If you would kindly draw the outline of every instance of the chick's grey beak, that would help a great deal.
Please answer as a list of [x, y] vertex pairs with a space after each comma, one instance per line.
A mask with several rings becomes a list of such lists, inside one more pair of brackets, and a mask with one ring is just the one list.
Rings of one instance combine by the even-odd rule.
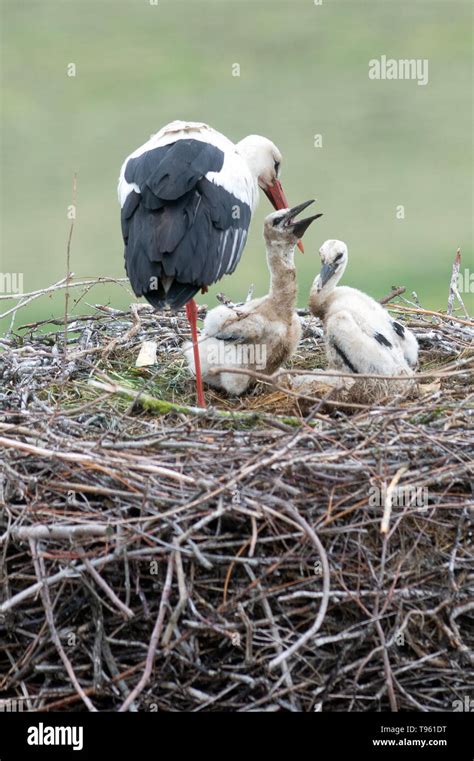
[[288, 219], [292, 219], [304, 210], [310, 205], [314, 203], [315, 199], [310, 200], [289, 209], [286, 216]]
[[322, 216], [321, 213], [305, 219], [293, 221], [295, 217], [313, 203], [314, 203], [314, 199], [312, 199], [288, 210], [287, 214], [284, 219], [288, 221], [288, 227], [290, 227], [295, 236], [299, 239], [303, 236], [307, 229], [314, 220]]
[[292, 224], [294, 234], [299, 238], [303, 237], [303, 236], [307, 229], [313, 221], [324, 215], [320, 213], [311, 217], [300, 220]]
[[323, 264], [323, 265], [320, 271], [320, 280], [321, 286], [324, 286], [330, 279], [334, 274], [336, 269], [334, 264]]

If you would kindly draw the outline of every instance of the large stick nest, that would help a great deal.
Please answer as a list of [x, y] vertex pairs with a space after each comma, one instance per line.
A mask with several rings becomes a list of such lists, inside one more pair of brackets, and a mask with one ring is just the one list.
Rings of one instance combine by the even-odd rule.
[[[472, 452], [472, 410], [469, 381], [471, 331], [467, 322], [400, 307], [398, 317], [414, 328], [421, 345], [421, 371], [430, 372], [418, 397], [350, 410], [327, 409], [316, 403], [302, 413], [297, 401], [263, 382], [239, 401], [208, 391], [209, 412], [193, 411], [194, 391], [179, 348], [189, 329], [183, 316], [155, 315], [146, 306], [128, 313], [107, 309], [69, 320], [66, 345], [62, 323], [24, 327], [1, 342], [0, 623], [0, 700], [17, 702], [29, 710], [153, 710], [312, 711], [449, 710], [473, 690]], [[304, 338], [293, 366], [306, 369], [324, 366], [320, 325], [315, 319], [304, 318]], [[135, 370], [134, 362], [143, 338], [158, 341], [158, 360], [154, 368]], [[157, 400], [174, 401], [183, 409], [144, 405], [142, 392]]]

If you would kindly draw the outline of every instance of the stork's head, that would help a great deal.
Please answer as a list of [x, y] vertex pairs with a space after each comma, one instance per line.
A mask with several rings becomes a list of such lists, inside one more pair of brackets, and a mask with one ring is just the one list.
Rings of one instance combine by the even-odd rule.
[[[282, 157], [281, 153], [274, 143], [267, 138], [257, 135], [249, 135], [236, 144], [236, 150], [246, 161], [253, 176], [276, 210], [288, 209], [289, 205], [279, 179]], [[304, 251], [302, 243], [298, 240], [298, 246], [302, 252]]]
[[324, 242], [319, 251], [322, 264], [321, 270], [317, 279], [317, 289], [319, 290], [332, 280], [335, 283], [339, 280], [343, 273], [347, 264], [348, 258], [348, 250], [347, 246], [344, 242], [337, 240], [328, 240]]
[[287, 208], [273, 213], [267, 216], [264, 223], [264, 235], [267, 246], [283, 244], [283, 250], [293, 249], [313, 221], [323, 215], [321, 213], [299, 220], [294, 218], [315, 201], [311, 200], [290, 209]]
[[[239, 142], [236, 146], [237, 152], [244, 158], [248, 165], [252, 174], [257, 181], [260, 187], [269, 197], [272, 203], [276, 209], [289, 207], [281, 190], [281, 186], [279, 182], [279, 176], [282, 157], [280, 152], [273, 142], [266, 138], [259, 135], [249, 135]], [[270, 195], [276, 183], [280, 186], [281, 198]]]

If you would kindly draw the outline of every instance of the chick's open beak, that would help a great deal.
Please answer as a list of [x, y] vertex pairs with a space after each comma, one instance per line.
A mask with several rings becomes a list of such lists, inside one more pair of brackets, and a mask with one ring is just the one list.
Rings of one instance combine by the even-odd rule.
[[[279, 180], [275, 180], [272, 185], [263, 188], [264, 192], [271, 203], [276, 210], [284, 209], [289, 207], [289, 205], [281, 184]], [[304, 248], [300, 239], [297, 245], [301, 252], [304, 253]]]
[[[304, 219], [294, 221], [294, 217], [295, 217], [310, 205], [314, 203], [314, 199], [303, 203], [288, 210], [288, 214], [286, 215], [289, 223], [289, 227], [291, 227], [294, 234], [299, 238], [303, 237], [304, 234], [312, 222], [322, 216], [322, 213], [320, 213]], [[298, 244], [302, 243], [299, 239]], [[302, 245], [300, 249], [303, 252]]]

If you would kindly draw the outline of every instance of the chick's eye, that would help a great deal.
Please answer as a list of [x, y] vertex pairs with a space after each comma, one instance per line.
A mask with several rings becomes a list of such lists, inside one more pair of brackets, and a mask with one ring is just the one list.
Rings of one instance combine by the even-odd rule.
[[335, 262], [339, 262], [343, 257], [343, 253], [341, 252], [337, 254], [335, 258]]
[[279, 216], [273, 219], [273, 226], [274, 226], [278, 225], [281, 221], [281, 217]]

